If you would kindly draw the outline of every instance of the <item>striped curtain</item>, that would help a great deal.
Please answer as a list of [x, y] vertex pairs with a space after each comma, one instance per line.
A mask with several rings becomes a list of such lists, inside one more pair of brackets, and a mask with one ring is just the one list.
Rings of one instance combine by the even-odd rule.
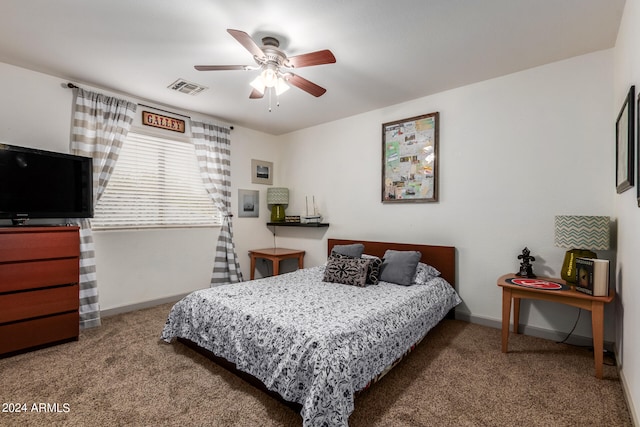
[[230, 128], [212, 125], [192, 120], [191, 127], [196, 153], [202, 177], [206, 188], [214, 203], [221, 213], [223, 218], [223, 222], [217, 242], [215, 258], [211, 282], [211, 287], [225, 284], [241, 282], [243, 279], [233, 241], [231, 206], [230, 161]]
[[[93, 202], [94, 206], [106, 187], [117, 159], [119, 150], [132, 124], [137, 105], [133, 103], [78, 88], [76, 94], [70, 150], [72, 154], [93, 158]], [[87, 218], [77, 221], [80, 228], [80, 327], [84, 329], [101, 325], [96, 274], [95, 251], [90, 222]]]

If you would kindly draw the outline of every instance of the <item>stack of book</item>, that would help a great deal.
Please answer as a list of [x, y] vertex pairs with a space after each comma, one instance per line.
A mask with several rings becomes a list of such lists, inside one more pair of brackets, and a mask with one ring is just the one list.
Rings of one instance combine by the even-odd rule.
[[592, 296], [608, 296], [609, 292], [609, 261], [603, 259], [581, 258], [576, 258], [576, 290]]

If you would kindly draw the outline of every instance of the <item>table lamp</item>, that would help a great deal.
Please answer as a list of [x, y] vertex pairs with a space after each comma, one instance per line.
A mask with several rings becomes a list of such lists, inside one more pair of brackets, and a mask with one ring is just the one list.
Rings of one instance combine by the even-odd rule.
[[559, 247], [572, 248], [566, 252], [561, 272], [561, 276], [567, 283], [576, 284], [576, 274], [575, 259], [579, 257], [592, 258], [598, 258], [592, 250], [605, 250], [609, 249], [609, 231], [610, 229], [608, 216], [587, 216], [561, 215], [555, 217], [555, 246]]
[[281, 222], [285, 221], [285, 205], [287, 205], [289, 201], [289, 190], [286, 188], [275, 187], [267, 188], [267, 204], [272, 206], [271, 211], [271, 222]]

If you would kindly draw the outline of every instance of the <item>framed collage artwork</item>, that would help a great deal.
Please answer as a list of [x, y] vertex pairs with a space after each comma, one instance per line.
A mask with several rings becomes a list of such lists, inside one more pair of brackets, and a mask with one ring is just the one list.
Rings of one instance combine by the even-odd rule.
[[382, 124], [382, 203], [438, 202], [438, 126], [439, 112], [432, 113]]

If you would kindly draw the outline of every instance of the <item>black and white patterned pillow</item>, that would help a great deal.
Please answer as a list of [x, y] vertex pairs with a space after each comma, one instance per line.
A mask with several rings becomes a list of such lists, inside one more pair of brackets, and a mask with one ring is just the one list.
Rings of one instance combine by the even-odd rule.
[[412, 283], [420, 285], [424, 285], [436, 277], [439, 277], [441, 273], [434, 267], [424, 263], [419, 262], [417, 266], [415, 275]]
[[326, 282], [338, 283], [362, 287], [366, 286], [367, 273], [370, 262], [368, 259], [354, 258], [343, 256], [339, 257], [331, 256], [328, 261], [325, 270], [323, 281]]
[[[363, 254], [361, 259], [366, 259], [370, 261], [367, 273], [366, 282], [364, 283], [368, 284], [377, 285], [379, 281], [380, 271], [383, 261], [382, 259], [371, 255]], [[348, 255], [337, 253], [331, 253], [330, 257], [341, 259], [354, 259], [354, 257]]]
[[376, 285], [378, 284], [380, 275], [380, 271], [383, 261], [381, 258], [371, 255], [363, 254], [362, 258], [370, 260], [369, 269], [367, 275], [367, 284], [371, 284]]

